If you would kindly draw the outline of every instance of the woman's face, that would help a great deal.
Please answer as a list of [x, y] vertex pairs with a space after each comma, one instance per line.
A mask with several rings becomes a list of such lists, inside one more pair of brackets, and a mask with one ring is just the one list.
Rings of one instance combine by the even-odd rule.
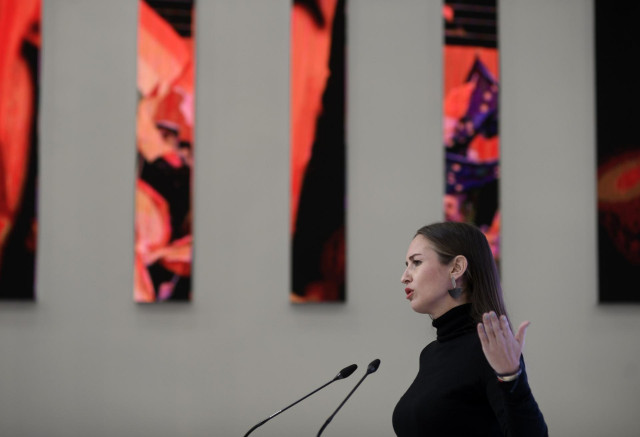
[[418, 313], [431, 315], [435, 319], [459, 304], [449, 295], [448, 291], [451, 287], [451, 266], [441, 264], [437, 254], [433, 249], [429, 241], [423, 235], [417, 235], [409, 245], [406, 258], [406, 268], [402, 276], [401, 281], [405, 286], [406, 297], [410, 302], [412, 309]]

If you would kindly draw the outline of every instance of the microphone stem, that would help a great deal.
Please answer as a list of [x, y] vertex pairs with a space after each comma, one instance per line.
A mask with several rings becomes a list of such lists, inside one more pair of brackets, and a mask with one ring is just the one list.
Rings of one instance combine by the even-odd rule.
[[346, 402], [355, 391], [368, 375], [370, 373], [365, 373], [365, 374], [358, 382], [355, 386], [334, 412], [326, 421], [318, 432], [317, 437], [321, 437], [320, 436], [324, 430], [326, 428], [333, 418]]
[[249, 436], [254, 430], [261, 426], [268, 421], [302, 401], [325, 387], [338, 379], [337, 377], [336, 377], [310, 393], [305, 396], [297, 401], [282, 409], [274, 413], [268, 417], [251, 428], [244, 436], [245, 437]]

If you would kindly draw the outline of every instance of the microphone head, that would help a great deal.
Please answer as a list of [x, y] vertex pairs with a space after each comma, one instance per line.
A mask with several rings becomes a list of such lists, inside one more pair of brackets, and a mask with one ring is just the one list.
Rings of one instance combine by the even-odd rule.
[[353, 373], [354, 373], [358, 366], [356, 364], [352, 364], [352, 365], [346, 367], [339, 372], [335, 379], [342, 379], [346, 378], [352, 374]]
[[368, 365], [367, 372], [365, 373], [369, 374], [374, 373], [378, 368], [380, 364], [380, 359], [375, 359]]

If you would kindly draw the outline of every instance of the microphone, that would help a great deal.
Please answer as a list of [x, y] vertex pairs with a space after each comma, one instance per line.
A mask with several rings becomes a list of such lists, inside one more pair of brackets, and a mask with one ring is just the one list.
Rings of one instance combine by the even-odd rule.
[[344, 368], [330, 381], [298, 400], [284, 408], [274, 413], [268, 417], [251, 428], [244, 436], [245, 437], [249, 436], [253, 431], [264, 424], [268, 421], [305, 399], [320, 390], [332, 383], [338, 380], [346, 378], [352, 374], [357, 368], [357, 364], [353, 364]]
[[375, 372], [378, 368], [380, 364], [380, 359], [375, 359], [368, 365], [367, 370], [365, 374], [347, 396], [333, 413], [326, 421], [318, 432], [317, 437], [319, 437], [330, 422], [337, 413], [368, 375]]

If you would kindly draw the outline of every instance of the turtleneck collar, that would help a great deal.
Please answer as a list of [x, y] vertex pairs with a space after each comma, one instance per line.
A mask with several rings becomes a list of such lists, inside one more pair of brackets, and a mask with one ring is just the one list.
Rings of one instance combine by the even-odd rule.
[[474, 330], [476, 324], [470, 314], [471, 310], [471, 303], [466, 303], [453, 308], [432, 322], [433, 327], [435, 327], [437, 331], [437, 341], [442, 342], [447, 341]]

